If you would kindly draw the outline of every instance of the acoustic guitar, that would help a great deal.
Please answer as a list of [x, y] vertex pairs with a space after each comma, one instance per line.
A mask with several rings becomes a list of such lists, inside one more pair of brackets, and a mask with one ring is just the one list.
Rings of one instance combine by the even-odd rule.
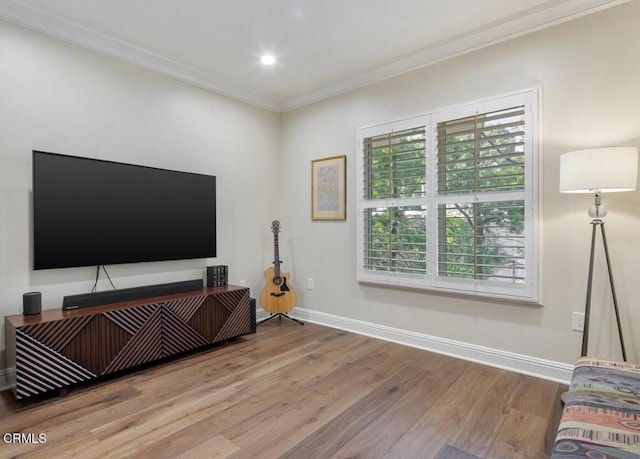
[[296, 295], [293, 289], [290, 285], [290, 273], [282, 273], [280, 269], [281, 262], [279, 258], [279, 249], [278, 234], [280, 230], [280, 224], [277, 220], [272, 222], [271, 229], [274, 235], [274, 259], [273, 266], [266, 269], [264, 274], [266, 285], [261, 293], [260, 298], [261, 305], [264, 310], [272, 314], [285, 314], [295, 306], [296, 302]]

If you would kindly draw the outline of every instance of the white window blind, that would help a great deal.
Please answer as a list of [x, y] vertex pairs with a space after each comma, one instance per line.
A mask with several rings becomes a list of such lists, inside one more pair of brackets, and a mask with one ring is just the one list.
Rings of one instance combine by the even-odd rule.
[[363, 146], [364, 164], [364, 192], [369, 200], [378, 199], [418, 197], [424, 196], [425, 186], [425, 167], [426, 163], [425, 148], [425, 126], [365, 138]]
[[[437, 123], [438, 225], [438, 275], [444, 277], [518, 283], [525, 281], [525, 116], [525, 107], [521, 105], [452, 120], [445, 120]], [[496, 195], [507, 194], [516, 199], [508, 201], [494, 200]], [[459, 198], [466, 195], [466, 200]]]
[[495, 202], [442, 204], [438, 206], [438, 276], [519, 283], [525, 281], [525, 242], [524, 201], [493, 201]]
[[437, 126], [437, 134], [438, 194], [455, 194], [486, 192], [500, 192], [524, 189], [525, 170], [524, 161], [524, 136], [525, 132], [524, 107], [521, 106], [495, 112], [479, 114], [460, 119], [440, 122]]
[[414, 127], [404, 128], [399, 124], [387, 132], [363, 138], [362, 146], [363, 162], [362, 193], [370, 204], [362, 209], [363, 263], [366, 269], [379, 272], [424, 274], [426, 270], [426, 208], [420, 204], [425, 195], [426, 185], [426, 133], [424, 124]]
[[418, 117], [358, 130], [359, 166], [358, 276], [360, 281], [511, 298], [529, 301], [537, 301], [537, 201], [536, 197], [537, 163], [537, 90], [522, 93], [440, 111]]

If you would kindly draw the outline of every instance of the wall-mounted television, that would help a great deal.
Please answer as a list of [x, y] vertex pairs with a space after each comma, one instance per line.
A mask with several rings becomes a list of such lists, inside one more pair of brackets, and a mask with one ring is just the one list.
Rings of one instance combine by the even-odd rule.
[[34, 270], [45, 269], [216, 257], [216, 177], [212, 176], [39, 151], [33, 151], [33, 252]]

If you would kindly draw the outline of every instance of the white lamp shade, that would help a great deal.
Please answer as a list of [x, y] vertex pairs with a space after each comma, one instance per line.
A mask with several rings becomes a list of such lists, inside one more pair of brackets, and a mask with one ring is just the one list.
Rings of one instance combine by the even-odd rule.
[[567, 193], [592, 193], [596, 191], [611, 192], [634, 191], [637, 185], [638, 157], [638, 147], [608, 147], [575, 151], [562, 154], [560, 160], [560, 191]]

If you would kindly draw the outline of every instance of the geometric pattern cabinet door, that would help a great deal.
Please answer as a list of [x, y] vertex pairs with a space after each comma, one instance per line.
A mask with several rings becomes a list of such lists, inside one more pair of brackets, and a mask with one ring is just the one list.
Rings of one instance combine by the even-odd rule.
[[9, 373], [9, 382], [17, 398], [24, 398], [58, 389], [169, 356], [196, 349], [255, 331], [255, 316], [250, 309], [249, 288], [229, 286], [202, 289], [202, 291], [171, 295], [70, 311], [48, 310], [37, 316], [5, 316], [7, 368], [16, 370]]

